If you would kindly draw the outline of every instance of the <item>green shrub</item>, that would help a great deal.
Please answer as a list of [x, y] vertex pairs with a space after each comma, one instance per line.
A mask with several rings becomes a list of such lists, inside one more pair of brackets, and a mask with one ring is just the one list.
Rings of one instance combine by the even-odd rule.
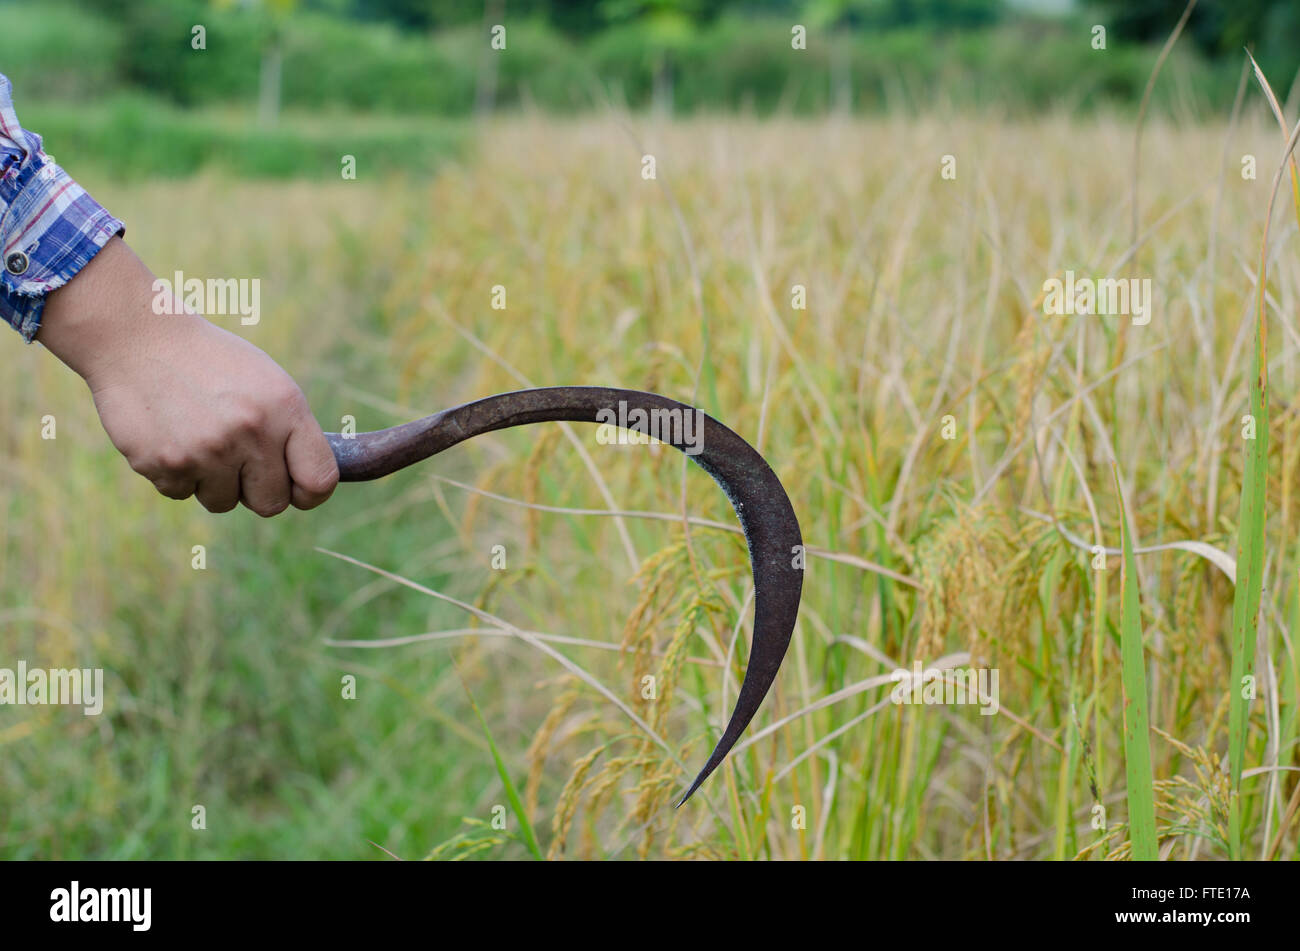
[[[0, 2], [5, 25], [0, 37], [0, 64], [27, 99], [81, 98], [124, 88], [143, 90], [184, 106], [256, 101], [266, 51], [280, 46], [282, 101], [287, 108], [458, 116], [470, 113], [494, 70], [493, 103], [506, 108], [532, 104], [546, 110], [571, 111], [599, 105], [607, 98], [636, 110], [650, 106], [660, 90], [678, 113], [740, 109], [817, 114], [847, 93], [854, 109], [923, 108], [939, 103], [1027, 112], [1059, 105], [1085, 109], [1104, 104], [1137, 104], [1155, 58], [1155, 48], [1114, 41], [1106, 51], [1092, 50], [1087, 22], [1025, 19], [953, 30], [927, 23], [877, 28], [858, 23], [856, 29], [809, 26], [806, 50], [792, 50], [789, 21], [778, 17], [726, 14], [694, 26], [680, 19], [630, 20], [575, 41], [539, 19], [510, 18], [505, 51], [492, 51], [482, 22], [451, 27], [432, 34], [310, 10], [283, 15], [275, 5], [215, 5], [199, 0], [164, 3], [121, 0], [56, 0], [49, 4]], [[1222, 110], [1232, 101], [1239, 62], [1207, 60], [1187, 45], [1176, 49], [1155, 92], [1157, 107], [1181, 100]], [[197, 24], [206, 29], [206, 49], [193, 50], [190, 37]], [[931, 14], [944, 8], [945, 0], [935, 0]]]
[[362, 25], [320, 16], [302, 16], [291, 19], [284, 32], [283, 93], [285, 104], [307, 107], [460, 114], [468, 110], [473, 103], [474, 75], [442, 53], [424, 37], [408, 36], [384, 25]]
[[120, 30], [110, 21], [64, 3], [54, 2], [22, 2], [0, 4], [0, 71], [13, 82], [16, 95], [22, 98], [83, 98], [105, 88], [116, 80], [122, 37]]
[[97, 105], [93, 112], [74, 106], [41, 104], [23, 112], [23, 122], [44, 135], [47, 150], [65, 161], [69, 167], [100, 166], [116, 178], [180, 177], [213, 165], [243, 177], [300, 177], [339, 181], [341, 156], [355, 154], [359, 168], [370, 171], [429, 171], [462, 148], [466, 132], [458, 125], [428, 120], [410, 124], [374, 123], [363, 116], [340, 114], [305, 122], [291, 116], [272, 129], [261, 128], [247, 115], [184, 111], [160, 105], [155, 99], [138, 95], [118, 95]]

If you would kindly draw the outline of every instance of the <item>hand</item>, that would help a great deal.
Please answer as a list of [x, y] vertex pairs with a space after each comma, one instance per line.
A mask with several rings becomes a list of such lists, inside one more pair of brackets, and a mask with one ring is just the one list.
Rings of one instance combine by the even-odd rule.
[[153, 312], [153, 275], [122, 240], [115, 237], [65, 286], [49, 294], [37, 339], [86, 380], [107, 435], [133, 468], [170, 499], [196, 498], [211, 512], [227, 512], [240, 502], [261, 516], [274, 516], [291, 505], [307, 510], [327, 500], [339, 479], [336, 461], [298, 385], [259, 348], [193, 314], [159, 315]]

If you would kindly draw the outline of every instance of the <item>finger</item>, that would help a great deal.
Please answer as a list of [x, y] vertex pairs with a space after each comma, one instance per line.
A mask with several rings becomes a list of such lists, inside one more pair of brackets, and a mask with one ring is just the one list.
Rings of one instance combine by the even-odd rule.
[[178, 500], [186, 499], [194, 494], [196, 485], [192, 478], [170, 476], [166, 476], [150, 480], [158, 492], [168, 498]]
[[285, 457], [292, 484], [292, 501], [294, 506], [300, 509], [311, 509], [326, 501], [331, 495], [339, 480], [339, 471], [335, 457], [316, 420], [309, 415], [291, 431], [285, 450]]
[[240, 490], [240, 499], [246, 507], [263, 517], [270, 517], [282, 512], [289, 506], [291, 499], [291, 484], [282, 454], [265, 455], [245, 463], [239, 474]]
[[222, 467], [208, 473], [198, 482], [195, 492], [195, 498], [209, 511], [215, 513], [225, 513], [236, 507], [240, 498], [240, 477], [238, 469]]

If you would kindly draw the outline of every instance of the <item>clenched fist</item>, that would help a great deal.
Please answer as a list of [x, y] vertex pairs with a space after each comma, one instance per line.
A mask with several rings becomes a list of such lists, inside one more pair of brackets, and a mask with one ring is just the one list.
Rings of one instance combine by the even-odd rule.
[[107, 435], [133, 468], [170, 499], [196, 498], [211, 512], [227, 512], [241, 502], [261, 516], [272, 516], [292, 505], [307, 510], [327, 500], [340, 478], [334, 456], [298, 385], [259, 348], [193, 314], [157, 315], [153, 309], [153, 275], [121, 239], [114, 237], [68, 284], [48, 296], [37, 339], [87, 381]]

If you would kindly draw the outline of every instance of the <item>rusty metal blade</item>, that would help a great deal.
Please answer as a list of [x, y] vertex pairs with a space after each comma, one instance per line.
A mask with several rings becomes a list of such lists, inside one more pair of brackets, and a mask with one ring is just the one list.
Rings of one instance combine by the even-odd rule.
[[[613, 388], [576, 386], [529, 389], [486, 397], [394, 428], [347, 437], [331, 433], [326, 435], [338, 461], [342, 482], [378, 479], [480, 434], [517, 426], [548, 421], [598, 422], [632, 420], [628, 428], [648, 433], [686, 453], [720, 485], [733, 505], [747, 540], [755, 589], [755, 617], [750, 657], [734, 710], [712, 754], [677, 805], [682, 806], [724, 759], [752, 719], [774, 681], [789, 644], [799, 608], [803, 577], [802, 537], [795, 512], [779, 479], [761, 455], [734, 431], [695, 408], [654, 393]], [[641, 428], [635, 410], [645, 414], [644, 419], [671, 419], [672, 412], [697, 414], [703, 430]]]

